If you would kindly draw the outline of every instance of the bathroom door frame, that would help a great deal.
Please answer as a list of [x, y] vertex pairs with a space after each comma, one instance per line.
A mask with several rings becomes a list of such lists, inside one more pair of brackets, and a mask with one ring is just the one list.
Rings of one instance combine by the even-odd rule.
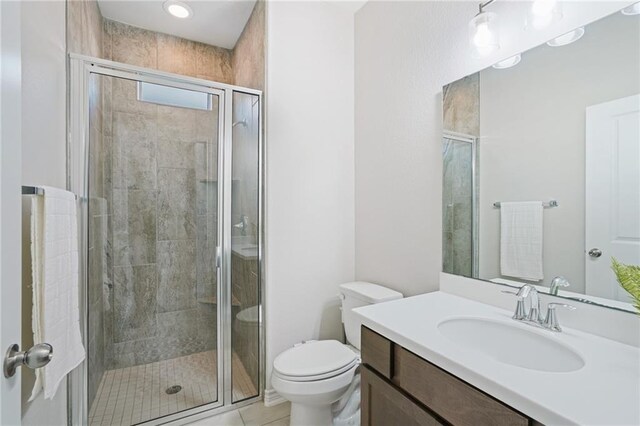
[[[70, 84], [67, 120], [68, 135], [67, 148], [67, 187], [81, 199], [79, 212], [80, 292], [81, 327], [84, 343], [88, 342], [87, 299], [88, 277], [88, 215], [89, 129], [89, 78], [94, 74], [145, 82], [217, 95], [219, 100], [218, 155], [218, 187], [218, 245], [216, 249], [217, 279], [217, 328], [217, 401], [148, 421], [144, 425], [183, 424], [248, 405], [263, 398], [265, 379], [264, 302], [264, 186], [263, 98], [262, 91], [243, 87], [149, 69], [71, 53], [69, 57], [68, 76]], [[233, 139], [232, 112], [234, 91], [257, 96], [260, 104], [259, 113], [258, 217], [259, 311], [259, 371], [257, 395], [236, 403], [232, 400], [232, 336], [231, 257], [232, 145]], [[88, 391], [88, 364], [86, 360], [68, 376], [67, 409], [69, 425], [83, 424], [87, 423], [89, 407], [85, 404]]]
[[471, 144], [471, 155], [472, 159], [471, 170], [472, 177], [471, 188], [472, 192], [471, 196], [472, 224], [472, 247], [471, 266], [472, 274], [471, 278], [479, 278], [479, 228], [478, 199], [479, 192], [477, 171], [478, 152], [477, 147], [479, 138], [472, 135], [445, 130], [443, 133], [443, 139], [448, 139], [458, 142]]

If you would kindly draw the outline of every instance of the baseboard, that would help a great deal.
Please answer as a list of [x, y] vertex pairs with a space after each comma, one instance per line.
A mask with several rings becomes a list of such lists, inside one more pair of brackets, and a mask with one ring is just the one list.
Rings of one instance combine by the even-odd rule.
[[286, 402], [286, 400], [282, 397], [273, 389], [266, 389], [264, 393], [264, 405], [267, 407], [272, 407], [279, 404]]

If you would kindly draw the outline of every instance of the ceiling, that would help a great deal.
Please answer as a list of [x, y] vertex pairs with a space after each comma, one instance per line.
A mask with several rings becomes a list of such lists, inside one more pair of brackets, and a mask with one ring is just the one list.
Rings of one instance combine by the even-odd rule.
[[164, 0], [98, 0], [99, 7], [104, 18], [128, 24], [134, 26], [154, 31], [173, 35], [187, 39], [230, 49], [234, 47], [248, 20], [255, 4], [255, 0], [184, 1], [193, 11], [193, 15], [185, 19], [176, 18], [165, 12], [163, 8]]

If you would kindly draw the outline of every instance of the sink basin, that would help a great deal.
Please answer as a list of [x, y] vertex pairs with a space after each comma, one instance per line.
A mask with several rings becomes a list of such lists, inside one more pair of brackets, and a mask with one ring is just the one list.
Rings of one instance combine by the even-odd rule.
[[553, 335], [545, 336], [546, 330], [528, 330], [523, 327], [501, 321], [482, 318], [457, 317], [444, 320], [438, 324], [438, 331], [448, 339], [471, 350], [481, 353], [503, 363], [534, 370], [549, 372], [571, 372], [581, 369], [585, 364], [583, 358], [576, 352], [567, 346], [555, 340]]

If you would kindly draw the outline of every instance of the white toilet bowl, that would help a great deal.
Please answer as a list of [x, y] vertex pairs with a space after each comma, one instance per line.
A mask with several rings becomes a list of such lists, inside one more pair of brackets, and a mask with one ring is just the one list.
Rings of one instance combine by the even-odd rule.
[[359, 360], [355, 352], [345, 345], [335, 340], [311, 341], [292, 348], [279, 355], [274, 362], [274, 368], [271, 380], [273, 388], [283, 397], [291, 402], [291, 417], [290, 421], [292, 426], [301, 425], [309, 426], [332, 425], [332, 416], [331, 405], [340, 399], [349, 388], [359, 365]]
[[[273, 364], [271, 383], [275, 391], [291, 402], [291, 426], [331, 426], [335, 416], [337, 424], [353, 424], [359, 420], [359, 394], [355, 389], [359, 381], [355, 377], [360, 361], [360, 322], [352, 310], [359, 307], [399, 299], [403, 297], [400, 293], [375, 284], [364, 282], [353, 282], [340, 285], [340, 298], [342, 302], [342, 315], [347, 341], [350, 345], [343, 344], [335, 340], [311, 341], [286, 350], [276, 357]], [[344, 396], [343, 400], [334, 407], [336, 412], [332, 413], [332, 405]]]

